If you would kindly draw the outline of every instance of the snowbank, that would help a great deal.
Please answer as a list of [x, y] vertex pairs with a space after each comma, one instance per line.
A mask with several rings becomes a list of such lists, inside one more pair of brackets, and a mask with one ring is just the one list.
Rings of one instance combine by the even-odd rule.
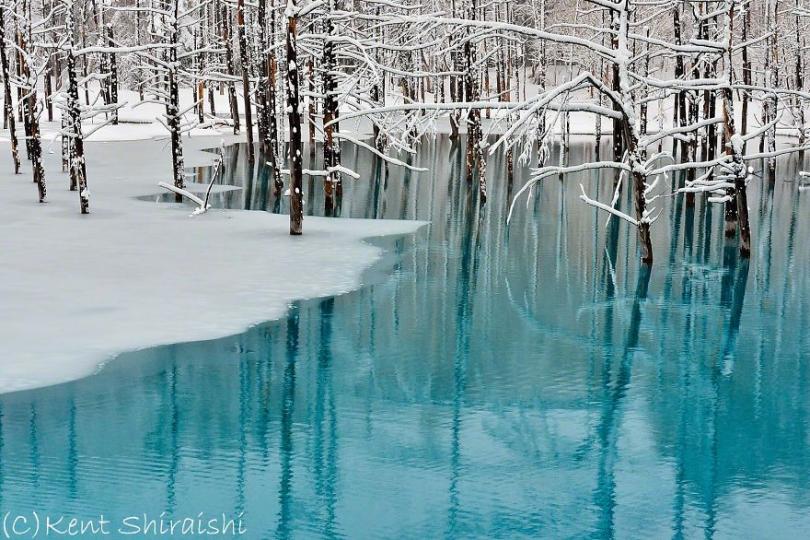
[[[0, 284], [0, 392], [34, 388], [75, 379], [93, 373], [100, 364], [123, 351], [176, 342], [214, 338], [238, 332], [251, 325], [283, 316], [291, 300], [336, 294], [358, 287], [361, 273], [381, 254], [379, 249], [361, 241], [366, 237], [411, 233], [423, 224], [414, 222], [305, 218], [304, 237], [289, 237], [287, 217], [260, 212], [215, 210], [191, 219], [189, 206], [143, 202], [135, 197], [160, 192], [156, 182], [170, 178], [170, 156], [165, 141], [89, 143], [86, 148], [92, 214], [80, 216], [77, 193], [67, 191], [68, 177], [60, 171], [58, 154], [46, 155], [48, 204], [38, 205], [29, 166], [19, 176], [12, 175], [8, 143], [0, 144]], [[219, 144], [217, 139], [186, 139], [187, 165], [202, 165], [212, 156], [194, 149]]]

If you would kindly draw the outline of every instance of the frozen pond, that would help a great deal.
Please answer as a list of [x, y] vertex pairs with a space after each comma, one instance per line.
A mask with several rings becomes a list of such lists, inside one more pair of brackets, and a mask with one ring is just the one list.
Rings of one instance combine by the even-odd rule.
[[[241, 516], [247, 538], [349, 537], [422, 538], [451, 537], [801, 537], [810, 529], [810, 192], [797, 190], [795, 161], [781, 161], [776, 185], [755, 178], [749, 190], [754, 251], [750, 262], [737, 259], [736, 242], [723, 239], [723, 211], [699, 198], [692, 209], [681, 198], [661, 197], [662, 216], [652, 229], [657, 258], [651, 272], [639, 272], [633, 231], [578, 201], [580, 181], [589, 193], [609, 201], [613, 178], [594, 174], [545, 181], [527, 202], [521, 199], [510, 227], [504, 223], [508, 205], [528, 172], [518, 167], [509, 183], [502, 155], [489, 161], [490, 199], [481, 210], [463, 177], [463, 152], [441, 137], [425, 145], [413, 162], [433, 172], [416, 174], [385, 167], [365, 153], [345, 148], [343, 162], [363, 178], [346, 181], [340, 216], [431, 220], [416, 238], [385, 241], [390, 255], [365, 276], [366, 287], [347, 295], [298, 303], [287, 319], [262, 325], [230, 338], [156, 348], [124, 355], [97, 375], [59, 386], [0, 396], [0, 513], [31, 512], [120, 521], [131, 516]], [[268, 168], [249, 169], [243, 147], [229, 147], [226, 180], [245, 189], [215, 194], [219, 206], [285, 211], [285, 202], [267, 189]], [[307, 179], [307, 214], [323, 212], [322, 184]], [[572, 164], [592, 150], [581, 143], [572, 147]], [[283, 275], [268, 275], [267, 280], [296, 280], [295, 267]], [[198, 170], [198, 181], [207, 181], [208, 169]]]

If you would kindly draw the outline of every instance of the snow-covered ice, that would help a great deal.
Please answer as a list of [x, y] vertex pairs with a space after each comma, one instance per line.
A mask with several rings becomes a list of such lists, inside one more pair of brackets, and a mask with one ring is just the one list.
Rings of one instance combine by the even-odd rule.
[[[146, 203], [136, 197], [162, 192], [156, 183], [172, 178], [169, 151], [165, 141], [144, 140], [133, 142], [98, 142], [86, 144], [89, 186], [93, 193], [90, 215], [80, 216], [78, 194], [67, 190], [68, 176], [60, 171], [58, 154], [46, 154], [48, 203], [39, 205], [27, 162], [21, 175], [12, 175], [8, 143], [0, 143], [0, 224], [0, 393], [60, 383], [93, 373], [99, 365], [121, 352], [163, 344], [220, 337], [242, 331], [248, 326], [283, 316], [292, 300], [341, 293], [357, 287], [362, 271], [380, 256], [380, 249], [362, 241], [366, 237], [413, 233], [422, 223], [393, 221], [305, 218], [303, 237], [288, 236], [288, 217], [253, 211], [214, 210], [192, 219], [188, 205]], [[219, 139], [185, 139], [186, 162], [190, 166], [211, 163], [214, 156], [198, 149], [217, 146]]]

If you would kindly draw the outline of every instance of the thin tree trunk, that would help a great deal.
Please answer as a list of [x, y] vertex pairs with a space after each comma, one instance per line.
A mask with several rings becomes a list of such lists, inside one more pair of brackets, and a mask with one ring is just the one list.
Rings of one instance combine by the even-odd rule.
[[[221, 12], [222, 39], [226, 50], [226, 71], [229, 76], [233, 77], [235, 72], [233, 56], [232, 41], [230, 35], [228, 9], [227, 5], [223, 4]], [[229, 104], [232, 118], [234, 134], [238, 134], [240, 130], [240, 120], [235, 85], [233, 80], [227, 81]]]
[[333, 135], [338, 130], [339, 109], [337, 95], [337, 81], [334, 75], [336, 68], [336, 62], [334, 46], [336, 31], [332, 15], [337, 9], [336, 0], [327, 0], [325, 23], [326, 36], [323, 46], [323, 59], [324, 127], [323, 161], [327, 174], [324, 181], [325, 203], [325, 209], [326, 215], [330, 215], [334, 212], [335, 202], [335, 192], [340, 189], [342, 179], [339, 171], [340, 163], [340, 149], [339, 142]]
[[287, 108], [289, 127], [289, 133], [290, 203], [290, 235], [302, 235], [303, 207], [302, 178], [302, 149], [300, 85], [297, 61], [297, 18], [298, 9], [293, 0], [288, 0], [286, 12], [288, 18], [286, 46], [287, 58]]
[[11, 151], [15, 174], [19, 174], [20, 170], [20, 160], [18, 148], [18, 141], [15, 126], [15, 119], [12, 101], [12, 95], [10, 82], [9, 63], [6, 53], [5, 38], [5, 13], [6, 9], [4, 5], [0, 3], [0, 68], [2, 68], [2, 73], [4, 89], [4, 117], [8, 125], [11, 147]]
[[245, 30], [245, 15], [244, 0], [238, 0], [237, 7], [237, 26], [242, 76], [244, 105], [245, 111], [245, 126], [247, 138], [248, 161], [251, 165], [255, 162], [254, 150], [251, 96], [251, 92], [249, 76], [250, 74], [250, 65], [248, 51], [247, 36]]
[[[179, 87], [177, 70], [178, 68], [177, 49], [179, 45], [179, 24], [178, 20], [180, 0], [174, 0], [173, 13], [173, 18], [169, 28], [169, 41], [171, 46], [168, 50], [168, 83], [167, 122], [170, 132], [174, 186], [180, 189], [184, 189], [184, 164], [181, 134], [179, 102]], [[176, 202], [182, 202], [181, 194], [176, 194]]]
[[68, 38], [68, 48], [66, 56], [67, 61], [68, 87], [67, 104], [68, 123], [67, 128], [71, 139], [69, 156], [71, 183], [79, 191], [80, 209], [82, 214], [89, 214], [89, 194], [87, 186], [86, 165], [84, 157], [82, 128], [81, 123], [81, 113], [79, 100], [78, 81], [75, 54], [75, 31], [74, 16], [75, 2], [71, 1], [67, 6], [66, 21], [66, 31]]

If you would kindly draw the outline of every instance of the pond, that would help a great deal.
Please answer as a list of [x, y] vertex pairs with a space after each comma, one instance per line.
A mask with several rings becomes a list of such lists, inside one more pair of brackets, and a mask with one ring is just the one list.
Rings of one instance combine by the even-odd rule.
[[[230, 338], [168, 346], [124, 354], [94, 376], [54, 387], [0, 396], [0, 515], [36, 512], [141, 525], [148, 519], [238, 518], [247, 538], [626, 537], [800, 537], [810, 529], [810, 192], [798, 191], [796, 162], [781, 160], [775, 185], [756, 176], [749, 186], [754, 250], [750, 260], [739, 260], [736, 241], [723, 238], [723, 210], [699, 197], [692, 208], [680, 197], [660, 197], [661, 216], [652, 229], [657, 261], [649, 272], [639, 270], [634, 231], [579, 201], [580, 182], [591, 196], [610, 201], [613, 176], [591, 173], [547, 180], [519, 201], [508, 227], [505, 213], [529, 171], [517, 165], [510, 181], [502, 153], [488, 162], [490, 198], [482, 208], [463, 178], [463, 148], [441, 136], [424, 144], [411, 163], [432, 170], [418, 174], [383, 165], [366, 151], [343, 148], [343, 162], [362, 176], [346, 180], [339, 216], [431, 220], [417, 237], [376, 241], [386, 248], [386, 257], [366, 274], [362, 288], [348, 295], [298, 302], [285, 320], [267, 323]], [[224, 181], [245, 188], [214, 195], [216, 205], [283, 212], [287, 201], [267, 188], [268, 168], [245, 164], [245, 148], [228, 147]], [[307, 214], [324, 212], [321, 180], [305, 180]], [[594, 152], [588, 143], [574, 141], [569, 158], [575, 164]], [[295, 268], [284, 275], [267, 275], [268, 280], [295, 280]], [[207, 182], [209, 168], [191, 172]], [[626, 189], [620, 205], [631, 209]]]

